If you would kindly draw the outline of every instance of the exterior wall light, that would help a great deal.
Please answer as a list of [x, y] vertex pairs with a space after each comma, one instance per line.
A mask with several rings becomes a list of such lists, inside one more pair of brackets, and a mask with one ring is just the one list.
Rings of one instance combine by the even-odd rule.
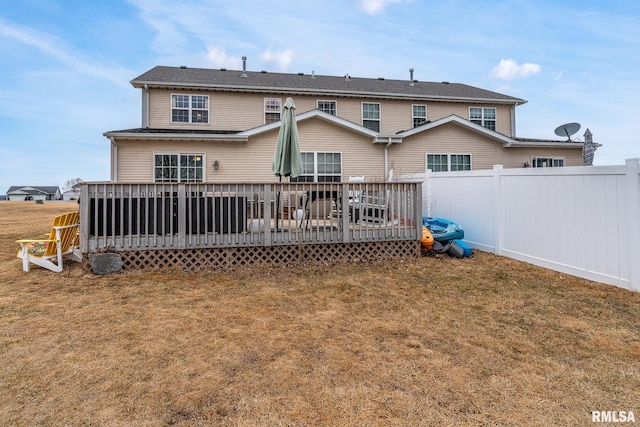
[[219, 166], [219, 164], [218, 160], [215, 160], [213, 164], [213, 166], [214, 170], [218, 170]]

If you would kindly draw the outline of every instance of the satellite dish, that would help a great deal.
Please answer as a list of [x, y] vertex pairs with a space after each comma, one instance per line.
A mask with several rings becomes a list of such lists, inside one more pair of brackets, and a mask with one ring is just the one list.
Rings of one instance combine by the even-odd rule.
[[568, 123], [557, 127], [555, 130], [555, 134], [562, 137], [566, 136], [567, 137], [567, 141], [571, 141], [571, 135], [572, 135], [579, 131], [579, 130], [581, 126], [579, 123]]

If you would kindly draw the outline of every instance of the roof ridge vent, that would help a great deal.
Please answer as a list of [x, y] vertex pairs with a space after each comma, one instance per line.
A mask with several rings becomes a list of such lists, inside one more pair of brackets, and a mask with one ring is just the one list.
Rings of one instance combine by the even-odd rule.
[[220, 71], [227, 71], [227, 69], [225, 68], [220, 68]]
[[183, 65], [182, 66], [181, 64], [180, 69], [187, 69], [187, 66]]

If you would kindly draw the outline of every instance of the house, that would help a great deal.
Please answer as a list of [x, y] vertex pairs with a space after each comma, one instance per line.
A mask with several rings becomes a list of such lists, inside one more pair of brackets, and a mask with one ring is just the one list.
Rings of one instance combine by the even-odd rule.
[[80, 190], [78, 189], [70, 189], [72, 190], [65, 191], [62, 196], [63, 200], [67, 201], [78, 200], [80, 196]]
[[7, 192], [7, 196], [8, 200], [13, 201], [40, 200], [60, 200], [62, 196], [59, 187], [53, 186], [11, 186]]
[[396, 174], [493, 168], [494, 164], [502, 164], [505, 168], [582, 165], [582, 143], [563, 140], [526, 139], [516, 136], [516, 107], [527, 102], [522, 99], [459, 83], [417, 81], [411, 69], [407, 80], [320, 75], [300, 73], [294, 74], [248, 71], [244, 57], [243, 70], [209, 69], [158, 66], [133, 79], [130, 83], [142, 93], [141, 127], [135, 129], [117, 130], [104, 133], [111, 143], [111, 182], [263, 182], [275, 179], [271, 169], [282, 107], [287, 97], [294, 99], [304, 170], [303, 175], [293, 180], [307, 182], [329, 182], [346, 181], [349, 176], [365, 176], [367, 181], [387, 181], [392, 169]]

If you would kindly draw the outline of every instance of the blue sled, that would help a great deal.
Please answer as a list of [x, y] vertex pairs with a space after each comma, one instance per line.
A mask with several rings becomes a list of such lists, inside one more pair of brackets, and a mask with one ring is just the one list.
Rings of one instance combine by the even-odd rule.
[[452, 221], [442, 218], [431, 218], [423, 217], [423, 225], [429, 228], [435, 241], [442, 242], [447, 242], [451, 240], [460, 240], [464, 238], [464, 230], [460, 225]]

